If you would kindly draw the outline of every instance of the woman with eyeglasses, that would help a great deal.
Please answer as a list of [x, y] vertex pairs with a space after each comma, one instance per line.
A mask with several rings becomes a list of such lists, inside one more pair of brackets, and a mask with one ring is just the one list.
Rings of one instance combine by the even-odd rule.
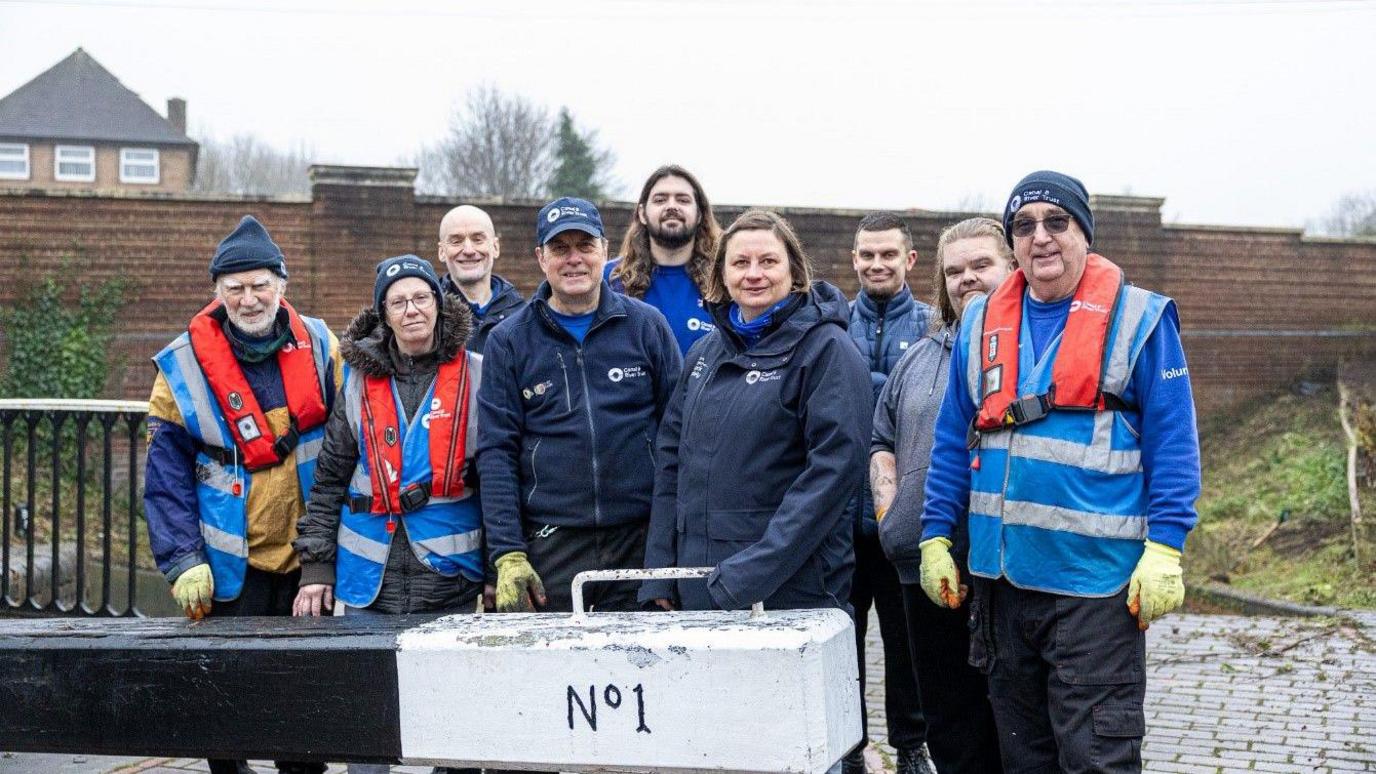
[[775, 213], [756, 209], [742, 215], [724, 232], [708, 277], [708, 307], [717, 329], [692, 345], [661, 424], [657, 444], [657, 473], [646, 553], [646, 567], [716, 567], [707, 579], [644, 582], [639, 599], [666, 609], [742, 609], [762, 601], [767, 608], [838, 608], [846, 611], [853, 567], [852, 522], [847, 506], [859, 487], [870, 440], [871, 385], [868, 368], [846, 333], [847, 301], [833, 285], [812, 281], [812, 268], [791, 225]]
[[[299, 616], [320, 616], [338, 601], [347, 605], [347, 614], [397, 614], [473, 610], [483, 589], [481, 513], [473, 474], [481, 358], [464, 350], [473, 322], [468, 306], [459, 295], [445, 296], [431, 264], [413, 254], [387, 259], [377, 266], [373, 306], [360, 312], [343, 335], [340, 348], [346, 364], [343, 386], [327, 426], [305, 515], [300, 519], [295, 545], [302, 562], [301, 586], [292, 612]], [[350, 772], [386, 772], [387, 765], [350, 764]]]

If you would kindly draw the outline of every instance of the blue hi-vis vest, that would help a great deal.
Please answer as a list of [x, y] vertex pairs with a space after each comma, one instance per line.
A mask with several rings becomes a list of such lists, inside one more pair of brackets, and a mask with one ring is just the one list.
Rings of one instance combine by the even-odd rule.
[[[228, 465], [208, 455], [203, 447], [198, 451], [195, 461], [196, 491], [202, 538], [214, 581], [214, 601], [229, 601], [237, 598], [242, 589], [248, 561], [247, 520], [246, 508], [252, 477], [244, 468], [241, 457], [237, 457]], [[187, 431], [202, 446], [235, 451], [235, 440], [197, 360], [188, 333], [183, 333], [152, 358], [168, 383]], [[302, 432], [292, 454], [302, 498], [309, 494], [314, 478], [315, 464], [323, 442], [324, 424]], [[300, 316], [311, 338], [313, 358], [321, 392], [328, 400], [326, 388], [331, 359], [328, 327], [322, 319]]]
[[[978, 446], [970, 451], [972, 464], [968, 522], [970, 540], [969, 569], [975, 575], [991, 578], [1005, 577], [1017, 587], [1080, 597], [1108, 597], [1122, 590], [1141, 555], [1147, 532], [1148, 495], [1137, 431], [1129, 421], [1135, 411], [1054, 409], [1038, 421], [980, 434]], [[1101, 390], [1121, 397], [1128, 387], [1138, 356], [1170, 300], [1134, 286], [1123, 286], [1105, 342]], [[1050, 387], [1054, 363], [1064, 336], [1060, 333], [1048, 344], [1040, 362], [1036, 362], [1025, 305], [1018, 344], [1018, 395], [1043, 395]], [[971, 306], [958, 343], [967, 355], [966, 376], [970, 399], [978, 411], [984, 381], [981, 376], [984, 308]]]
[[[364, 375], [346, 366], [344, 382], [345, 411], [358, 439], [359, 458], [349, 484], [338, 533], [335, 596], [349, 606], [362, 608], [372, 604], [380, 590], [393, 535], [387, 528], [389, 517], [403, 521], [413, 553], [429, 568], [448, 578], [461, 574], [474, 582], [483, 580], [481, 510], [476, 490], [467, 487], [460, 498], [431, 497], [425, 505], [411, 512], [385, 515], [374, 514], [365, 508], [355, 512], [350, 504], [371, 498], [373, 490], [365, 442], [366, 430], [363, 417]], [[398, 418], [402, 425], [398, 440], [402, 445], [401, 489], [431, 482], [429, 415], [434, 391], [433, 381], [414, 417], [407, 419], [393, 383], [392, 390]], [[470, 390], [468, 395], [459, 397], [475, 407], [481, 371], [481, 356], [471, 353], [459, 353], [469, 358]], [[465, 468], [472, 464], [476, 445], [476, 413], [468, 421]]]

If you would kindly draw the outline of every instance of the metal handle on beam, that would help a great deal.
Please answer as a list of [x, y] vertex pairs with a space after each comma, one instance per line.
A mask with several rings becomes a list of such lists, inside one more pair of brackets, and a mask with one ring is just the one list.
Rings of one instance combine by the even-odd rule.
[[[669, 568], [606, 570], [591, 570], [578, 573], [574, 578], [571, 585], [572, 608], [575, 616], [581, 616], [585, 614], [583, 598], [583, 585], [588, 582], [614, 582], [698, 578], [707, 577], [715, 568], [709, 567], [694, 567], [684, 568], [673, 567]], [[757, 601], [751, 605], [751, 618], [764, 615], [763, 601]]]

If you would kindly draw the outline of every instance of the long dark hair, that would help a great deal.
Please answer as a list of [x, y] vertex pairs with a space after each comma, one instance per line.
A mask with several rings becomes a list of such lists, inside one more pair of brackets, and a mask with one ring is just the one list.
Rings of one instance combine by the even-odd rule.
[[669, 164], [656, 169], [645, 182], [638, 198], [638, 203], [620, 248], [621, 259], [611, 276], [620, 279], [628, 296], [643, 298], [649, 286], [654, 266], [648, 228], [639, 220], [654, 186], [665, 177], [678, 177], [688, 182], [693, 191], [699, 215], [699, 221], [695, 230], [693, 251], [686, 267], [688, 273], [701, 293], [706, 293], [709, 273], [721, 232], [721, 228], [714, 215], [709, 201], [699, 181], [687, 170], [675, 164]]

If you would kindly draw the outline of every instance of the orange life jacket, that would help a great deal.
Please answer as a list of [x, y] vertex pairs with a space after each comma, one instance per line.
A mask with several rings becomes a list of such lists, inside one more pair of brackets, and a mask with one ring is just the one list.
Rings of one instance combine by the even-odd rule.
[[326, 406], [312, 351], [311, 338], [303, 321], [287, 301], [280, 302], [289, 317], [290, 338], [276, 353], [286, 396], [291, 428], [280, 438], [274, 436], [267, 420], [221, 326], [227, 315], [218, 299], [205, 306], [191, 321], [188, 329], [193, 352], [243, 457], [244, 468], [253, 472], [278, 465], [292, 452], [301, 432], [323, 425], [327, 418]]
[[428, 488], [414, 484], [403, 493], [400, 485], [402, 464], [402, 434], [390, 376], [365, 376], [362, 406], [364, 430], [363, 439], [370, 470], [372, 493], [370, 512], [376, 514], [399, 514], [409, 512], [424, 505], [430, 497], [461, 497], [464, 493], [462, 470], [466, 453], [469, 402], [467, 397], [470, 390], [467, 357], [462, 350], [454, 359], [439, 366], [433, 391], [427, 413], [422, 413], [419, 421], [428, 422], [431, 479]]
[[1124, 280], [1122, 270], [1106, 258], [1090, 252], [1083, 275], [1072, 300], [1058, 353], [1053, 365], [1051, 387], [1045, 395], [1018, 397], [1020, 327], [1026, 278], [1023, 268], [1018, 269], [995, 290], [985, 306], [981, 347], [982, 401], [973, 425], [975, 430], [994, 430], [1039, 419], [1054, 407], [1100, 411], [1121, 407], [1121, 398], [1101, 392], [1106, 342]]

